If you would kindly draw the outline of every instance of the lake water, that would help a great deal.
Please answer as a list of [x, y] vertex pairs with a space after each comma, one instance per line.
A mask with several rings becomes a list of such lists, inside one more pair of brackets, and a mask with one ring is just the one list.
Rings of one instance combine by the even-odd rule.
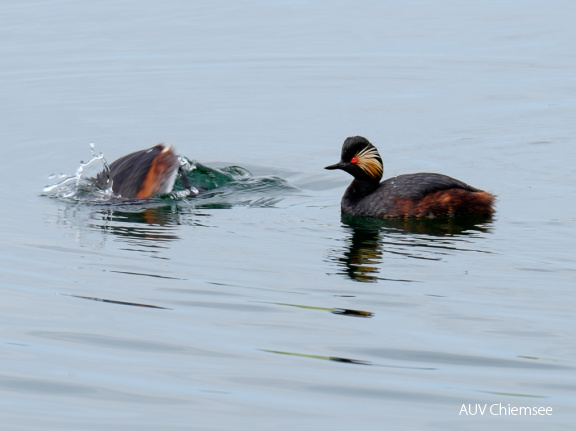
[[[576, 419], [576, 326], [574, 322], [576, 261], [576, 158], [575, 3], [570, 1], [277, 1], [19, 1], [0, 4], [0, 65], [2, 168], [0, 243], [1, 266], [0, 430], [347, 430], [351, 429], [536, 430], [571, 430]], [[350, 176], [322, 168], [337, 161], [344, 138], [364, 134], [381, 150], [387, 176], [420, 171], [442, 172], [498, 195], [497, 214], [490, 220], [389, 223], [341, 218], [339, 202]], [[195, 200], [166, 196], [139, 203], [109, 203], [71, 196], [44, 197], [43, 188], [57, 180], [52, 174], [73, 176], [82, 163], [101, 153], [107, 161], [160, 142], [171, 143], [184, 158], [228, 179], [213, 195]], [[511, 408], [547, 407], [549, 414], [513, 415]]]

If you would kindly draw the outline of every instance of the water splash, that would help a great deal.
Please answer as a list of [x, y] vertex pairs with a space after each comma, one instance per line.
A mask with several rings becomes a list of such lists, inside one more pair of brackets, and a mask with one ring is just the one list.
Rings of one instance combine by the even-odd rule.
[[89, 201], [98, 202], [107, 201], [111, 199], [113, 195], [110, 187], [102, 189], [97, 186], [95, 179], [98, 174], [102, 172], [109, 173], [109, 167], [107, 161], [102, 153], [96, 154], [94, 147], [94, 143], [90, 143], [92, 155], [91, 159], [87, 162], [82, 161], [76, 171], [73, 175], [61, 174], [51, 176], [50, 179], [57, 178], [57, 182], [44, 187], [42, 191], [42, 195], [55, 198], [59, 198], [76, 201]]

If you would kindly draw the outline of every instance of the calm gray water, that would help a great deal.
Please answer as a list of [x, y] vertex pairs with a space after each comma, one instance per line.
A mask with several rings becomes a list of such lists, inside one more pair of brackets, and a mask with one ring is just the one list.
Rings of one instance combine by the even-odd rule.
[[[0, 250], [1, 261], [0, 430], [259, 430], [440, 429], [445, 430], [572, 429], [576, 416], [576, 338], [574, 284], [576, 272], [576, 158], [575, 3], [571, 1], [262, 1], [20, 1], [0, 4], [0, 135], [2, 144]], [[420, 171], [443, 172], [498, 195], [498, 212], [492, 220], [428, 223], [370, 223], [340, 218], [339, 200], [350, 179], [346, 174], [321, 169], [338, 160], [343, 139], [356, 133], [368, 137], [382, 152], [387, 176]], [[109, 160], [160, 142], [172, 144], [181, 155], [216, 170], [235, 165], [249, 171], [206, 199], [195, 200], [159, 198], [137, 204], [115, 204], [41, 195], [52, 174], [72, 175], [92, 157], [90, 143]], [[549, 415], [512, 415], [510, 408], [549, 407]]]

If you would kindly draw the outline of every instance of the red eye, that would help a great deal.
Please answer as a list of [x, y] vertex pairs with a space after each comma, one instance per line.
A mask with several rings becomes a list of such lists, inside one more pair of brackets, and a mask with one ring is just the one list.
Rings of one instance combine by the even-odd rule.
[[357, 157], [352, 157], [352, 160], [351, 158], [350, 162], [355, 164], [355, 162], [356, 164], [358, 160]]

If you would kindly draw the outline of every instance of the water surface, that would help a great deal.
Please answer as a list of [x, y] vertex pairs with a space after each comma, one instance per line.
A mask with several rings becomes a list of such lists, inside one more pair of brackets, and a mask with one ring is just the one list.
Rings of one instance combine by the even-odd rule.
[[[338, 0], [328, 5], [303, 1], [189, 3], [33, 1], [5, 3], [0, 6], [0, 74], [3, 156], [0, 236], [2, 316], [0, 391], [0, 429], [12, 430], [58, 429], [229, 430], [390, 428], [395, 429], [572, 429], [575, 399], [574, 250], [576, 222], [574, 148], [576, 101], [571, 44], [576, 35], [572, 2], [455, 1], [357, 2]], [[388, 222], [341, 217], [338, 203], [350, 177], [321, 168], [338, 160], [344, 138], [362, 134], [380, 148], [387, 176], [420, 171], [443, 172], [499, 196], [494, 218]], [[74, 177], [79, 167], [93, 159], [90, 143], [109, 160], [160, 142], [173, 145], [179, 154], [202, 167], [228, 176], [225, 184], [197, 201], [168, 195], [141, 202], [98, 201], [71, 186], [69, 194], [47, 196], [43, 189], [57, 178]], [[462, 405], [551, 406], [552, 416], [462, 415]]]

